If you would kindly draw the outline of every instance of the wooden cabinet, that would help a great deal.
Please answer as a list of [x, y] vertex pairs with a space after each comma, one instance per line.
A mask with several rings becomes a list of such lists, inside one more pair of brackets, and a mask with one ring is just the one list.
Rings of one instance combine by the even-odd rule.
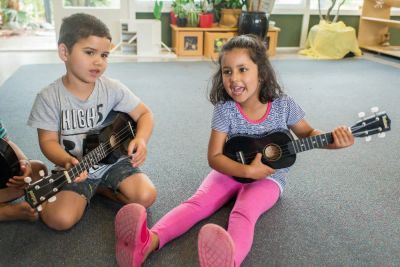
[[376, 52], [393, 56], [400, 57], [400, 46], [393, 46], [389, 45], [390, 39], [389, 34], [389, 28], [393, 28], [400, 29], [400, 20], [391, 20], [391, 7], [400, 7], [400, 0], [381, 0], [382, 4], [377, 4], [377, 1], [373, 0], [364, 0], [360, 20], [358, 36], [358, 42], [360, 47], [364, 49]]
[[[237, 28], [217, 27], [208, 28], [190, 27], [178, 27], [175, 25], [171, 25], [172, 31], [172, 47], [177, 56], [203, 56], [215, 59], [218, 54], [219, 45], [216, 45], [216, 43], [224, 42], [231, 38], [237, 34]], [[267, 35], [268, 56], [273, 56], [276, 54], [276, 50], [279, 28], [275, 27], [269, 27]]]

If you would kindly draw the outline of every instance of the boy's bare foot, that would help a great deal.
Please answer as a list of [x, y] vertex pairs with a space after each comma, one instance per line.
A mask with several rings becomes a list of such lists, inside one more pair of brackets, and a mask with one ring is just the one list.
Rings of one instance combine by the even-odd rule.
[[38, 212], [34, 209], [26, 202], [20, 202], [22, 203], [12, 204], [5, 204], [1, 206], [0, 207], [0, 221], [19, 220], [24, 220], [33, 222], [37, 220], [38, 218]]

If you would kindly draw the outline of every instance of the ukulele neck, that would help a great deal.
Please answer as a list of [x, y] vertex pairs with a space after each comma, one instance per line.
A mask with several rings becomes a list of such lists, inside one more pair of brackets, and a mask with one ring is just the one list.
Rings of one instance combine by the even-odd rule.
[[308, 137], [292, 141], [291, 144], [293, 152], [296, 153], [307, 151], [316, 148], [322, 148], [328, 145], [329, 144], [333, 143], [333, 138], [332, 133], [327, 133], [319, 135]]

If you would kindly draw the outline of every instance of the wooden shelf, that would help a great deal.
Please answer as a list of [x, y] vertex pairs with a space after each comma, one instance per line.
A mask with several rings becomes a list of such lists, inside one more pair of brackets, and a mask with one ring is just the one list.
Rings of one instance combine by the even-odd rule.
[[[172, 46], [177, 56], [204, 56], [213, 58], [217, 57], [215, 51], [210, 52], [210, 42], [205, 42], [206, 33], [214, 33], [212, 34], [207, 34], [207, 37], [215, 39], [219, 32], [224, 40], [226, 36], [230, 36], [229, 39], [237, 34], [237, 28], [219, 27], [215, 26], [210, 28], [190, 27], [178, 27], [175, 25], [171, 24], [172, 34]], [[269, 27], [267, 35], [268, 51], [268, 56], [274, 56], [276, 53], [276, 49], [277, 45], [278, 35], [280, 28], [276, 27]], [[186, 47], [185, 43], [188, 43], [184, 40], [190, 41], [191, 45]], [[233, 35], [229, 35], [230, 32]], [[203, 48], [204, 44], [206, 47]], [[196, 43], [193, 45], [192, 43]]]
[[388, 26], [388, 27], [399, 28], [400, 30], [400, 21], [396, 20], [387, 19], [383, 19], [379, 18], [371, 17], [362, 16], [361, 19], [367, 21], [375, 22], [377, 23], [381, 23]]
[[375, 0], [364, 0], [360, 18], [360, 21], [358, 35], [358, 40], [359, 46], [363, 49], [393, 56], [400, 57], [400, 46], [386, 46], [390, 41], [389, 28], [400, 29], [400, 21], [390, 19], [391, 15], [391, 7], [400, 7], [400, 0], [384, 0], [383, 6], [378, 6]]

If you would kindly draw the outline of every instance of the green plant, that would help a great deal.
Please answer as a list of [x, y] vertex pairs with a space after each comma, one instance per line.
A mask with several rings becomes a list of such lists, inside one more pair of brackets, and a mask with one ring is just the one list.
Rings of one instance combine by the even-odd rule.
[[201, 3], [201, 10], [203, 14], [210, 13], [212, 13], [214, 8], [213, 7], [213, 3], [208, 0], [203, 0]]
[[184, 6], [190, 1], [188, 0], [176, 0], [172, 2], [171, 6], [173, 9], [173, 11], [177, 17], [178, 18], [186, 18], [187, 13], [185, 8]]
[[163, 1], [159, 0], [161, 1], [155, 0], [153, 10], [153, 14], [156, 19], [160, 20], [161, 19], [161, 15], [162, 11], [161, 13], [163, 6]]

